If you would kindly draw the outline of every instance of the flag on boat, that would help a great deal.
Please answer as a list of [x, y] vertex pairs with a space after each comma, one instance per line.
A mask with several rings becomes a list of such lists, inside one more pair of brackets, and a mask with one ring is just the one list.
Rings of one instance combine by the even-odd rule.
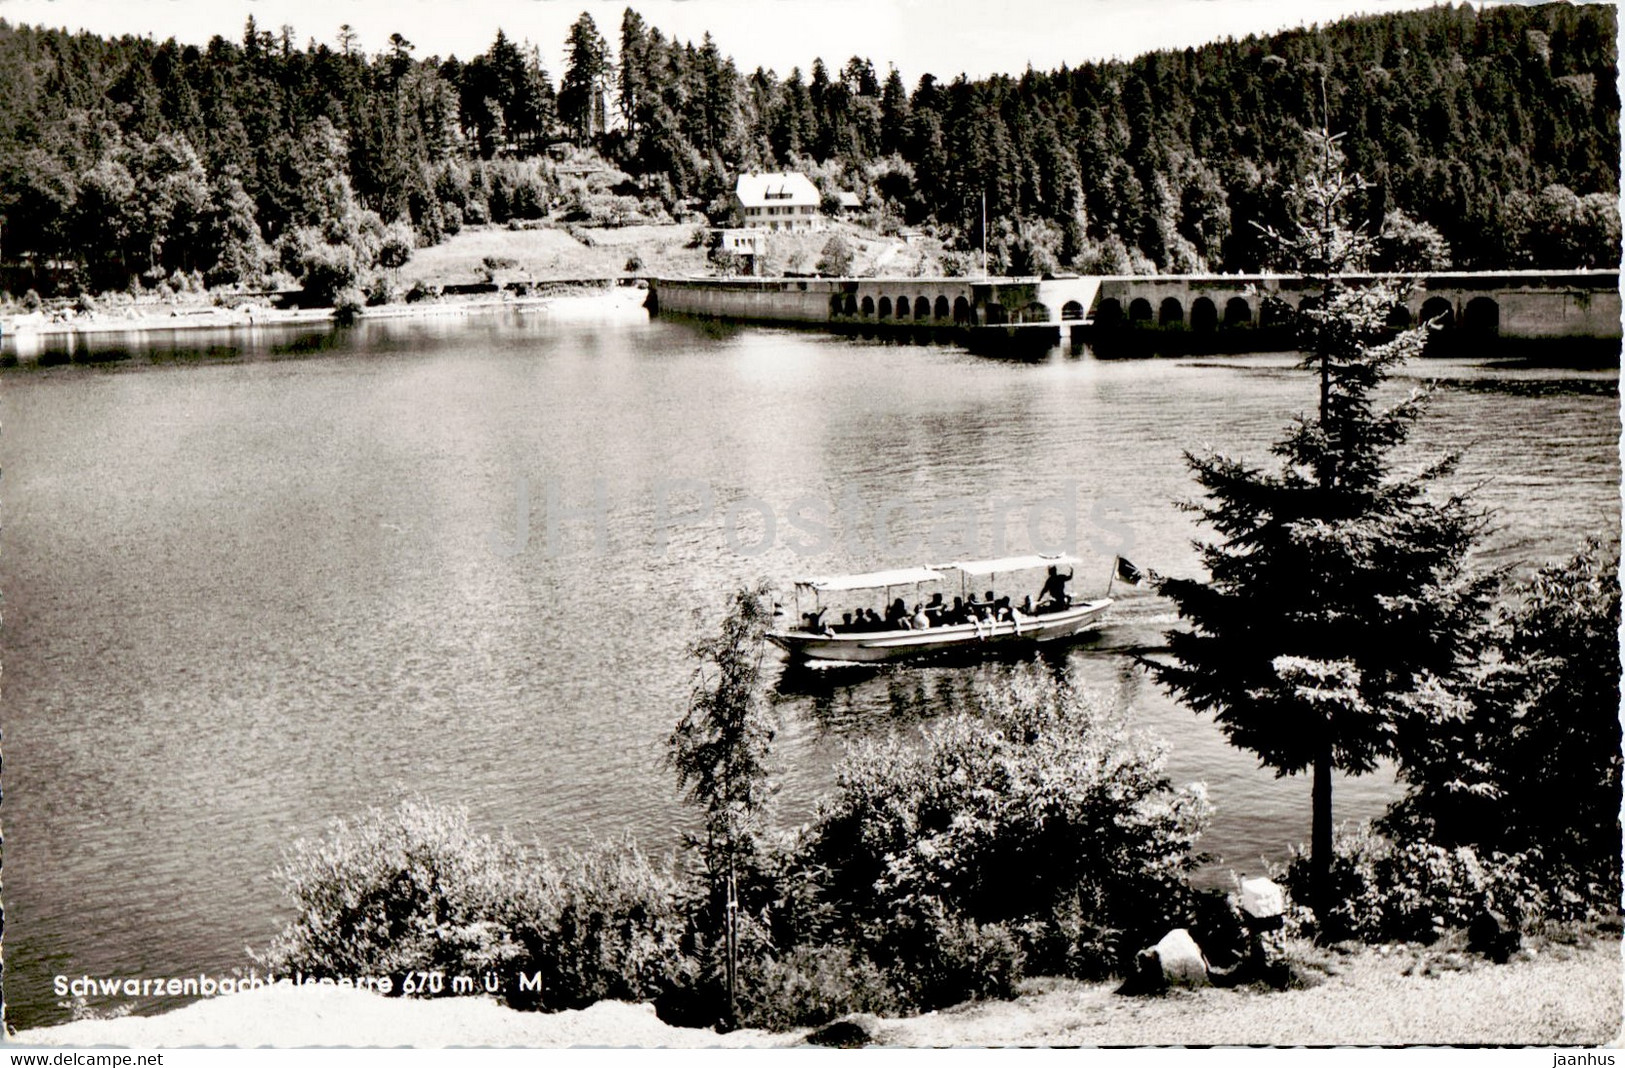
[[1138, 586], [1144, 582], [1146, 575], [1142, 570], [1126, 558], [1116, 556], [1116, 575], [1119, 581]]

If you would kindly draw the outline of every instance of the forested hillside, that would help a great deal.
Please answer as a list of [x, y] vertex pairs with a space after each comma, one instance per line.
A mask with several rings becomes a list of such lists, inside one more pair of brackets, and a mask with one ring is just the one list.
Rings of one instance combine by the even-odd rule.
[[[1004, 272], [1238, 270], [1267, 266], [1258, 228], [1291, 218], [1290, 185], [1305, 170], [1306, 128], [1330, 125], [1353, 167], [1372, 181], [1362, 203], [1368, 227], [1387, 234], [1381, 266], [1478, 268], [1610, 266], [1619, 262], [1619, 110], [1612, 6], [1435, 7], [1114, 62], [975, 80], [923, 76], [911, 90], [881, 56], [787, 72], [741, 72], [708, 35], [700, 44], [670, 40], [629, 8], [610, 41], [585, 13], [572, 29], [557, 85], [532, 49], [501, 33], [482, 56], [441, 59], [397, 36], [372, 53], [345, 28], [330, 45], [248, 24], [240, 42], [215, 38], [203, 47], [0, 24], [0, 253], [8, 284], [116, 289], [196, 270], [213, 283], [263, 283], [279, 269], [314, 286], [338, 287], [469, 224], [561, 214], [598, 222], [720, 208], [740, 169], [800, 168], [827, 190], [858, 189], [876, 228], [933, 227], [964, 249], [978, 246], [984, 195], [991, 257]], [[628, 177], [611, 191], [588, 192], [562, 165], [565, 141], [599, 153]]]

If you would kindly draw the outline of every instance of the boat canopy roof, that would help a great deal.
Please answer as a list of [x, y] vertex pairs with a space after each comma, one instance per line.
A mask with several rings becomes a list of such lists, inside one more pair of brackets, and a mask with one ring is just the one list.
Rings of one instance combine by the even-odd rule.
[[865, 573], [798, 580], [796, 586], [821, 591], [835, 591], [869, 589], [939, 580], [943, 577], [939, 571], [925, 567], [912, 567]]
[[1065, 554], [1034, 554], [973, 561], [957, 561], [935, 566], [940, 570], [957, 570], [965, 574], [978, 576], [1058, 565], [1076, 565], [1079, 561], [1075, 557]]

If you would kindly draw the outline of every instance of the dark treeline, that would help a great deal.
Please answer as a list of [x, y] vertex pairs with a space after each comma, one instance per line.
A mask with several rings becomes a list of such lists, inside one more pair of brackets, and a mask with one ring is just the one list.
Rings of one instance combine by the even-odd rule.
[[1070, 69], [947, 81], [926, 74], [910, 91], [894, 67], [881, 77], [871, 60], [742, 74], [708, 36], [698, 45], [669, 39], [628, 8], [612, 43], [584, 13], [571, 30], [557, 87], [536, 53], [499, 32], [488, 52], [467, 61], [424, 56], [398, 35], [369, 55], [345, 27], [333, 47], [248, 25], [240, 42], [216, 37], [205, 47], [0, 25], [0, 257], [32, 279], [101, 288], [197, 270], [212, 283], [261, 282], [278, 266], [313, 285], [338, 288], [465, 224], [545, 216], [559, 191], [553, 156], [562, 141], [597, 150], [632, 179], [617, 190], [668, 210], [719, 209], [740, 169], [797, 168], [829, 191], [858, 189], [877, 227], [932, 226], [965, 249], [980, 245], [984, 196], [993, 263], [1012, 274], [1069, 268], [1104, 271], [1255, 270], [1269, 265], [1258, 225], [1286, 226], [1293, 216], [1290, 189], [1307, 168], [1307, 129], [1339, 130], [1349, 167], [1371, 180], [1360, 207], [1367, 227], [1386, 235], [1383, 267], [1562, 268], [1618, 263], [1619, 102], [1615, 82], [1615, 13], [1609, 5], [1438, 7]]

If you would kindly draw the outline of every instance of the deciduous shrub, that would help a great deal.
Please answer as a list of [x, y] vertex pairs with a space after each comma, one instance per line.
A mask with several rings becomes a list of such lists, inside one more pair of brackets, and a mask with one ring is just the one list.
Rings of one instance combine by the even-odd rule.
[[925, 729], [920, 740], [861, 744], [839, 771], [835, 794], [823, 807], [805, 845], [807, 863], [825, 868], [824, 892], [846, 933], [884, 965], [922, 959], [957, 938], [968, 946], [992, 935], [945, 935], [934, 910], [955, 923], [1005, 925], [1033, 966], [1083, 976], [1111, 973], [1142, 945], [1159, 937], [1185, 912], [1188, 894], [1184, 877], [1195, 861], [1194, 844], [1209, 810], [1200, 786], [1176, 790], [1165, 775], [1163, 749], [1095, 700], [1036, 672], [1024, 672], [980, 696], [977, 714], [959, 713]]
[[819, 274], [832, 277], [844, 277], [850, 275], [854, 264], [855, 252], [846, 237], [838, 233], [831, 236], [824, 246], [815, 267]]
[[[1441, 928], [1464, 929], [1483, 912], [1496, 911], [1519, 927], [1546, 915], [1548, 897], [1530, 876], [1525, 855], [1481, 854], [1468, 846], [1447, 847], [1418, 840], [1397, 844], [1375, 834], [1368, 826], [1340, 832], [1335, 841], [1332, 870], [1332, 898], [1337, 904], [1326, 915], [1313, 918], [1321, 942], [1351, 939], [1375, 943], [1393, 941], [1432, 941]], [[1309, 900], [1309, 859], [1296, 851], [1283, 878], [1294, 899]]]
[[521, 878], [525, 855], [513, 842], [473, 832], [464, 811], [407, 800], [390, 811], [371, 809], [360, 820], [336, 822], [322, 841], [298, 840], [276, 873], [297, 914], [259, 959], [275, 975], [299, 972], [311, 977], [352, 978], [440, 970], [459, 975], [513, 956], [511, 945], [497, 920]]
[[277, 873], [298, 915], [257, 959], [273, 973], [338, 978], [392, 976], [399, 991], [401, 977], [412, 972], [441, 972], [448, 976], [495, 975], [511, 1005], [550, 1010], [581, 1007], [603, 999], [654, 1000], [690, 980], [695, 968], [682, 951], [687, 917], [677, 880], [670, 870], [655, 866], [628, 840], [598, 844], [584, 851], [537, 855], [506, 839], [473, 832], [463, 811], [410, 800], [389, 811], [371, 810], [358, 822], [337, 822], [321, 842], [298, 841]]
[[437, 300], [441, 294], [440, 287], [429, 285], [420, 279], [416, 279], [405, 292], [404, 299], [407, 303], [416, 303]]
[[521, 880], [503, 926], [519, 950], [510, 963], [516, 973], [541, 974], [541, 994], [532, 1002], [513, 980], [504, 984], [515, 1007], [537, 1007], [553, 1010], [584, 1007], [600, 1000], [654, 1001], [691, 978], [696, 967], [685, 953], [686, 910], [679, 882], [672, 870], [652, 864], [628, 838], [543, 858]]
[[335, 294], [332, 299], [335, 322], [345, 325], [354, 323], [368, 303], [368, 297], [362, 290], [354, 286], [348, 286]]
[[786, 1030], [799, 1027], [815, 1027], [856, 1011], [883, 1015], [897, 1012], [903, 1005], [883, 971], [848, 945], [799, 946], [780, 957], [770, 957], [749, 963], [743, 971], [740, 1007], [742, 1025], [767, 1030]]

